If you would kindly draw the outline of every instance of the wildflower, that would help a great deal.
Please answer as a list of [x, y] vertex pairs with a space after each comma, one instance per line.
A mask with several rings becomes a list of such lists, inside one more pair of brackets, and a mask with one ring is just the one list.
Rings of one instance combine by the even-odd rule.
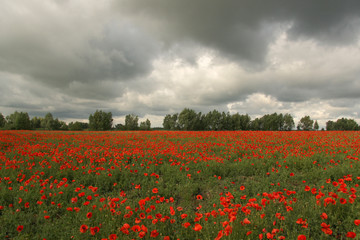
[[199, 224], [195, 224], [194, 228], [192, 229], [195, 231], [200, 231], [202, 228], [203, 227]]
[[20, 232], [23, 230], [23, 225], [19, 225], [17, 228], [17, 231]]
[[85, 233], [88, 229], [88, 226], [84, 224], [82, 226], [81, 224], [80, 231], [81, 233]]
[[348, 232], [346, 235], [346, 237], [351, 238], [355, 238], [356, 237], [356, 233], [354, 232]]

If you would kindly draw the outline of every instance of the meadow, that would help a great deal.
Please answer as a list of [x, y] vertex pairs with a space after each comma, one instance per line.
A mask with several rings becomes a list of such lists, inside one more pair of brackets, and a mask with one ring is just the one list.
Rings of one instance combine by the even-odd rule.
[[360, 132], [320, 131], [243, 131], [201, 132], [170, 131], [98, 132], [16, 131], [0, 131], [0, 239], [197, 239], [360, 239], [360, 202], [358, 196], [360, 177]]

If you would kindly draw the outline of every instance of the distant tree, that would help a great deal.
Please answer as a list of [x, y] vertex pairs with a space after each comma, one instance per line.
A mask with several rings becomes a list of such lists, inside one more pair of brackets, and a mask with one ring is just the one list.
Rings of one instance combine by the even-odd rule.
[[1, 112], [0, 114], [0, 128], [3, 128], [5, 126], [6, 122], [5, 118], [2, 114]]
[[243, 115], [240, 115], [240, 119], [239, 119], [240, 121], [238, 126], [240, 127], [239, 130], [249, 130], [250, 128], [251, 121], [251, 117], [247, 114]]
[[305, 116], [301, 118], [298, 124], [298, 129], [301, 130], [307, 131], [312, 130], [312, 128], [314, 121], [309, 117], [311, 116]]
[[6, 120], [5, 129], [16, 130], [30, 130], [31, 128], [31, 124], [30, 119], [28, 113], [20, 112], [15, 111], [14, 113], [6, 117]]
[[[86, 126], [84, 129], [84, 123], [77, 121], [75, 122], [70, 122], [68, 125], [68, 129], [71, 131], [81, 131], [87, 128]], [[86, 125], [88, 125], [87, 123]]]
[[58, 130], [65, 131], [69, 130], [68, 125], [67, 126], [66, 122], [62, 121], [59, 121], [60, 124], [58, 125], [60, 126]]
[[234, 129], [234, 125], [232, 119], [232, 118], [229, 112], [225, 113], [226, 112], [222, 112], [221, 115], [221, 129], [219, 130], [232, 130]]
[[163, 126], [165, 130], [177, 130], [179, 129], [178, 122], [178, 113], [172, 115], [168, 114], [166, 115], [163, 121]]
[[149, 119], [146, 119], [146, 121], [140, 123], [140, 125], [139, 129], [142, 130], [150, 130], [151, 128], [151, 123]]
[[97, 110], [96, 111], [94, 114], [90, 114], [89, 119], [89, 126], [90, 130], [97, 131], [102, 131], [111, 130], [113, 121], [112, 114], [111, 112], [105, 112]]
[[295, 124], [293, 118], [290, 114], [286, 113], [283, 117], [283, 128], [282, 130], [288, 131], [292, 130], [295, 126]]
[[334, 127], [336, 130], [345, 131], [350, 131], [359, 130], [359, 126], [358, 125], [354, 119], [340, 118], [342, 119], [339, 119], [335, 122]]
[[116, 124], [115, 126], [115, 130], [119, 131], [123, 131], [126, 130], [125, 126], [124, 125], [119, 123], [120, 124]]
[[329, 131], [335, 130], [335, 123], [332, 121], [330, 120], [326, 122], [326, 130]]
[[265, 115], [261, 118], [262, 126], [261, 130], [271, 131], [275, 131], [282, 130], [283, 125], [283, 115], [281, 114], [274, 113], [272, 114], [267, 114]]
[[138, 130], [138, 116], [137, 116], [133, 114], [129, 114], [125, 116], [125, 129], [128, 130]]
[[61, 130], [61, 128], [66, 128], [64, 129], [65, 131], [67, 127], [65, 122], [61, 121], [57, 118], [55, 119], [54, 119], [52, 127], [52, 130]]
[[258, 131], [258, 130], [262, 130], [263, 128], [262, 118], [254, 118], [256, 119], [252, 120], [250, 126], [251, 126], [251, 130]]
[[34, 117], [31, 119], [31, 129], [36, 129], [41, 128], [41, 124], [42, 118]]
[[204, 115], [200, 112], [198, 113], [197, 114], [196, 120], [195, 122], [195, 126], [194, 130], [206, 130], [206, 126], [205, 115]]
[[315, 120], [313, 128], [315, 129], [313, 130], [319, 130], [319, 126], [317, 120]]
[[220, 130], [222, 129], [222, 125], [223, 123], [222, 118], [222, 114], [216, 110], [214, 108], [214, 110], [209, 112], [205, 115], [206, 129], [209, 130], [215, 131]]
[[54, 130], [54, 123], [55, 125], [53, 115], [51, 113], [47, 113], [43, 119], [42, 119], [41, 123], [41, 127], [46, 130]]
[[185, 108], [179, 115], [178, 120], [179, 126], [181, 130], [184, 130], [189, 131], [194, 130], [198, 120], [198, 116], [195, 111], [191, 109]]

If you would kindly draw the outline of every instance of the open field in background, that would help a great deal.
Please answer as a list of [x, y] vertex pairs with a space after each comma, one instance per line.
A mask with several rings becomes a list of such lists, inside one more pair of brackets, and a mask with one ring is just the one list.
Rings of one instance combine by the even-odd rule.
[[0, 131], [0, 239], [204, 239], [360, 239], [360, 202], [359, 198], [360, 168], [359, 158], [360, 148], [360, 132], [303, 131], [279, 132], [241, 132], [172, 132], [162, 131], [140, 132], [60, 132]]

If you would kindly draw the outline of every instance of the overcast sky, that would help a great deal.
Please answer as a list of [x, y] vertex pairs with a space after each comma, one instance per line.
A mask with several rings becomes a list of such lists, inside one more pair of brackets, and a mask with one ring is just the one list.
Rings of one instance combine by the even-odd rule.
[[186, 107], [205, 113], [213, 109], [233, 113], [248, 114], [253, 118], [273, 113], [291, 113], [296, 123], [302, 116], [309, 115], [323, 127], [326, 121], [343, 117], [353, 118], [360, 124], [360, 0], [354, 0], [179, 0], [103, 0], [99, 1], [79, 0], [2, 0], [0, 11], [0, 112], [5, 116], [17, 111], [28, 112], [30, 116], [43, 116], [50, 111], [53, 116], [65, 121], [86, 120], [96, 109], [113, 112], [114, 123], [124, 123], [124, 115], [131, 113], [138, 115], [142, 121], [148, 117], [154, 126], [161, 126], [165, 114], [179, 112]]

